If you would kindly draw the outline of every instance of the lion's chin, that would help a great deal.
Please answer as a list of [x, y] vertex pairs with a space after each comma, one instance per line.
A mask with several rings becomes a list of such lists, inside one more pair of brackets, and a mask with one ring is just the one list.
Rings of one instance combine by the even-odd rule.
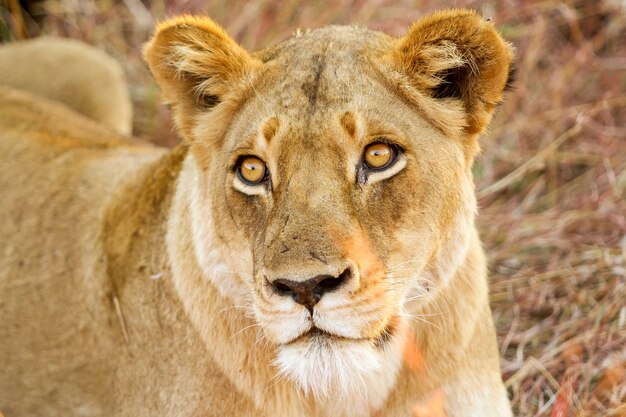
[[[280, 346], [274, 363], [282, 375], [295, 383], [300, 390], [307, 395], [311, 395], [320, 403], [338, 402], [347, 406], [350, 415], [366, 414], [382, 405], [395, 381], [397, 372], [401, 362], [400, 345], [394, 336], [382, 343], [366, 339], [352, 339], [337, 337], [323, 332], [313, 331], [291, 343]], [[336, 410], [334, 415], [344, 415], [340, 410]], [[360, 413], [354, 407], [363, 407]]]

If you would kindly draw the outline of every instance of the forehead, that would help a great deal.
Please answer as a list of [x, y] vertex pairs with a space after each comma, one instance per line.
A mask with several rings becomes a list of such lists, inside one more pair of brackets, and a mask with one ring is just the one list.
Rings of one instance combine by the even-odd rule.
[[[251, 83], [247, 98], [233, 119], [225, 139], [225, 150], [245, 149], [253, 153], [258, 151], [254, 146], [266, 122], [274, 118], [280, 121], [279, 134], [270, 147], [278, 150], [284, 143], [289, 145], [289, 152], [296, 153], [325, 146], [329, 152], [335, 152], [335, 147], [347, 145], [341, 121], [346, 112], [354, 114], [363, 134], [360, 141], [348, 141], [347, 146], [360, 150], [366, 140], [374, 136], [403, 137], [409, 142], [418, 137], [436, 137], [440, 134], [423, 116], [419, 109], [400, 95], [386, 80], [385, 74], [381, 73], [381, 63], [393, 49], [395, 39], [381, 33], [361, 28], [338, 26], [330, 26], [297, 35], [275, 46], [255, 53], [255, 57], [263, 62]], [[409, 143], [400, 143], [406, 148]], [[300, 153], [300, 158], [308, 156]]]
[[262, 51], [255, 55], [265, 63], [255, 84], [259, 94], [274, 111], [288, 117], [303, 121], [329, 109], [337, 109], [338, 105], [349, 105], [357, 96], [356, 92], [373, 87], [373, 78], [369, 63], [378, 56], [382, 56], [391, 46], [392, 39], [381, 33], [361, 28], [337, 26], [331, 26], [298, 34], [280, 44]]
[[[393, 49], [395, 39], [382, 33], [362, 28], [342, 26], [329, 26], [296, 35], [279, 44], [257, 52], [253, 55], [263, 63], [252, 81], [248, 97], [231, 122], [229, 132], [225, 139], [225, 150], [244, 148], [252, 151], [266, 121], [275, 118], [280, 121], [280, 135], [271, 145], [276, 150], [280, 143], [288, 143], [291, 151], [314, 149], [321, 145], [345, 145], [342, 133], [341, 118], [347, 112], [354, 114], [367, 135], [415, 137], [416, 132], [433, 136], [439, 135], [424, 118], [416, 107], [405, 100], [385, 80], [379, 65]], [[363, 143], [348, 143], [359, 148]]]

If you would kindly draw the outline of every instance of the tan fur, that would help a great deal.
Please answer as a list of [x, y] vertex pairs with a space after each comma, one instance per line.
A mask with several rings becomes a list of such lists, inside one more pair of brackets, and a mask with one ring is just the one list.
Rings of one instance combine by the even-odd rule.
[[77, 40], [49, 37], [40, 38], [3, 45], [0, 49], [0, 84], [22, 89], [68, 105], [80, 113], [101, 123], [125, 135], [130, 135], [132, 130], [132, 105], [124, 80], [124, 74], [120, 64], [104, 53]]
[[[180, 17], [161, 25], [145, 50], [146, 58], [172, 109], [185, 143], [172, 152], [125, 140], [54, 101], [10, 88], [0, 87], [0, 191], [0, 231], [5, 238], [0, 245], [0, 362], [0, 409], [8, 416], [149, 416], [408, 416], [413, 408], [435, 397], [449, 417], [511, 416], [500, 374], [495, 332], [488, 303], [485, 259], [474, 225], [475, 201], [471, 170], [478, 134], [484, 130], [504, 89], [513, 53], [490, 24], [473, 12], [450, 9], [417, 22], [401, 40], [364, 29], [336, 26], [309, 31], [251, 56], [207, 18]], [[276, 278], [303, 281], [318, 275], [335, 276], [348, 268], [351, 275], [344, 285], [321, 298], [311, 317], [306, 308], [270, 289]], [[363, 172], [359, 161], [366, 145], [383, 137], [404, 149], [397, 163], [385, 172]], [[267, 162], [271, 184], [255, 188], [239, 182], [233, 167], [242, 155], [255, 155]], [[324, 337], [306, 333], [314, 325], [328, 333]]]

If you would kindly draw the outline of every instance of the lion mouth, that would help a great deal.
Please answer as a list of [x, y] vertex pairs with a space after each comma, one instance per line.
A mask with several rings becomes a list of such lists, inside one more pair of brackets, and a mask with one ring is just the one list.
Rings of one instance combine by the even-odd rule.
[[356, 342], [360, 341], [367, 342], [372, 342], [376, 347], [381, 348], [385, 346], [393, 337], [395, 330], [395, 320], [390, 320], [390, 321], [380, 334], [373, 337], [368, 337], [356, 338], [348, 337], [329, 332], [318, 327], [314, 326], [309, 330], [291, 341], [285, 344], [286, 345], [294, 344], [300, 342], [326, 342], [331, 341], [336, 342], [340, 342], [344, 341], [349, 342]]
[[319, 328], [314, 326], [307, 331], [296, 337], [283, 345], [290, 345], [295, 344], [300, 342], [315, 341], [319, 341], [321, 342], [330, 340], [337, 341], [346, 340], [354, 341], [359, 339], [351, 338], [335, 334]]
[[307, 336], [311, 338], [325, 338], [330, 337], [338, 339], [348, 339], [348, 338], [338, 335], [332, 333], [319, 328], [315, 326], [313, 326], [310, 330], [303, 335], [303, 336]]

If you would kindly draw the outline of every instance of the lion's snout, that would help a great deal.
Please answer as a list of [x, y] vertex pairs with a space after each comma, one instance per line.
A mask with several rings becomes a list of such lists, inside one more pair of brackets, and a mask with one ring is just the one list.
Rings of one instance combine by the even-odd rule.
[[343, 272], [335, 276], [331, 275], [318, 275], [304, 281], [299, 281], [281, 278], [277, 279], [270, 283], [272, 290], [280, 296], [291, 297], [295, 302], [304, 306], [312, 312], [314, 307], [326, 293], [332, 292], [338, 289], [351, 279], [353, 274], [350, 268], [346, 268]]

